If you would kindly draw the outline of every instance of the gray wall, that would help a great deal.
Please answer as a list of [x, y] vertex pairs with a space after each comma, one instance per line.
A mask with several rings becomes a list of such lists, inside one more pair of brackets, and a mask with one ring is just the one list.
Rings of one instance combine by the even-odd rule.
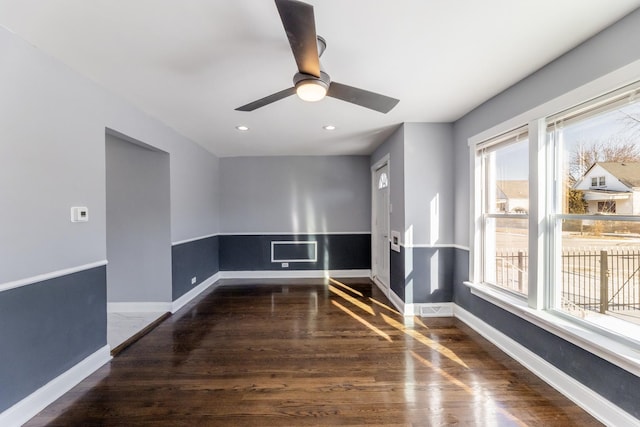
[[220, 197], [224, 202], [221, 207], [220, 215], [223, 220], [221, 228], [224, 233], [308, 233], [371, 232], [371, 196], [369, 158], [365, 156], [321, 156], [295, 157], [260, 157], [220, 158]]
[[[3, 58], [0, 70], [0, 142], [0, 198], [2, 205], [0, 212], [0, 284], [44, 273], [85, 264], [105, 259], [104, 182], [104, 131], [92, 113], [96, 88], [93, 84], [72, 74], [65, 68], [4, 29], [0, 27], [0, 49]], [[90, 222], [72, 224], [69, 219], [71, 206], [88, 206]]]
[[0, 292], [0, 385], [0, 413], [52, 379], [68, 370], [106, 343], [106, 316], [105, 267], [102, 266], [29, 285]]
[[[5, 29], [0, 28], [0, 48], [3, 53], [3, 65], [0, 70], [0, 92], [4, 95], [0, 107], [0, 195], [3, 207], [0, 211], [0, 284], [7, 282], [106, 259], [105, 178], [105, 127], [171, 153], [171, 218], [172, 242], [212, 234], [218, 232], [217, 189], [218, 159], [199, 146], [44, 54]], [[90, 219], [89, 223], [73, 224], [69, 221], [69, 207], [88, 206]]]
[[371, 156], [370, 161], [372, 167], [386, 155], [389, 155], [389, 199], [392, 206], [392, 211], [390, 214], [390, 230], [400, 231], [402, 240], [404, 238], [403, 233], [405, 221], [405, 172], [404, 139], [405, 125], [403, 124], [382, 144], [377, 148]]
[[455, 157], [454, 168], [456, 172], [455, 177], [455, 242], [463, 246], [469, 246], [469, 193], [469, 149], [467, 145], [469, 138], [494, 126], [600, 78], [604, 75], [634, 62], [640, 60], [640, 45], [637, 41], [639, 36], [640, 8], [576, 48], [565, 54], [515, 85], [483, 104], [454, 123]]
[[164, 152], [143, 147], [111, 135], [106, 134], [106, 184], [107, 280], [107, 302], [172, 302], [171, 275], [170, 198], [169, 155]]
[[[171, 241], [175, 242], [218, 233], [218, 195], [217, 191], [218, 159], [196, 144], [35, 48], [4, 28], [0, 28], [0, 50], [3, 56], [0, 71], [0, 198], [0, 288], [14, 281], [35, 282], [22, 288], [0, 291], [0, 307], [11, 306], [11, 310], [0, 309], [0, 325], [11, 325], [22, 320], [14, 314], [19, 312], [32, 319], [21, 333], [38, 346], [2, 345], [2, 360], [28, 360], [30, 368], [16, 370], [20, 377], [0, 374], [3, 391], [10, 388], [11, 394], [0, 393], [0, 410], [25, 397], [106, 344], [106, 293], [105, 268], [101, 267], [99, 277], [66, 274], [43, 282], [40, 276], [70, 269], [84, 269], [86, 265], [106, 261], [106, 233], [105, 128], [115, 131], [170, 153], [171, 223]], [[70, 206], [88, 206], [89, 223], [70, 223]], [[52, 339], [37, 342], [37, 328], [44, 328]], [[69, 289], [78, 286], [83, 290], [69, 295]]]
[[453, 243], [453, 192], [454, 172], [450, 165], [453, 163], [452, 124], [424, 123], [404, 123], [404, 159], [405, 223], [405, 228], [413, 231], [413, 245], [437, 245]]
[[[455, 209], [455, 240], [458, 245], [466, 246], [470, 245], [469, 224], [472, 201], [469, 186], [470, 175], [468, 139], [547, 102], [561, 103], [563, 94], [576, 90], [583, 93], [587, 87], [591, 92], [601, 84], [599, 79], [606, 74], [614, 72], [623, 81], [628, 73], [628, 79], [637, 79], [639, 75], [626, 72], [623, 67], [640, 61], [640, 10], [636, 10], [619, 22], [482, 105], [459, 120], [454, 125]], [[454, 273], [454, 301], [458, 304], [566, 373], [640, 419], [640, 378], [558, 337], [471, 294], [468, 288], [461, 283], [468, 278], [470, 258], [467, 250], [456, 249]], [[615, 88], [603, 87], [603, 91]]]
[[453, 245], [453, 190], [454, 172], [450, 166], [453, 162], [452, 125], [435, 123], [405, 123], [370, 156], [372, 166], [388, 153], [390, 168], [390, 199], [393, 207], [390, 220], [392, 230], [400, 231], [403, 246], [400, 252], [390, 251], [390, 288], [406, 303], [430, 303], [451, 301], [453, 297], [452, 271], [455, 253], [451, 248], [439, 246]]
[[188, 141], [184, 142], [185, 147], [177, 140], [174, 144], [170, 144], [171, 170], [171, 233], [172, 243], [211, 235], [220, 232], [220, 199], [219, 188], [220, 180], [219, 159], [203, 148]]

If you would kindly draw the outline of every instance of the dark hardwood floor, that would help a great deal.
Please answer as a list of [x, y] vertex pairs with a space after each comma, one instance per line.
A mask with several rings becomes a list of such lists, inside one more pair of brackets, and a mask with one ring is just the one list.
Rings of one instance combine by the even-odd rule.
[[154, 329], [29, 422], [27, 426], [86, 426], [103, 425], [126, 426], [286, 426], [332, 425], [436, 426], [453, 425], [476, 426], [579, 426], [600, 425], [596, 420], [454, 318], [402, 318], [374, 285], [363, 279], [319, 284], [288, 284], [227, 285], [206, 293]]

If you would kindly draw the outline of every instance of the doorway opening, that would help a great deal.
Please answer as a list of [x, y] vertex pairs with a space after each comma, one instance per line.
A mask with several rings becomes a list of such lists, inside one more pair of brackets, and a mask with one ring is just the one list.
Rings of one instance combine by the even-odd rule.
[[170, 311], [172, 298], [171, 270], [170, 201], [169, 154], [131, 139], [114, 131], [107, 130], [105, 138], [106, 204], [107, 288], [107, 340], [113, 353], [150, 325]]

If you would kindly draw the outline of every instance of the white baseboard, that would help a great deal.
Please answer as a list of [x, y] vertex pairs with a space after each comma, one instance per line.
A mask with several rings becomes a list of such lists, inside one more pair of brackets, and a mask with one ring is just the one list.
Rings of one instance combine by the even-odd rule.
[[321, 278], [332, 277], [336, 278], [353, 277], [363, 277], [370, 278], [371, 274], [371, 270], [367, 269], [355, 270], [272, 270], [250, 271], [224, 271], [220, 272], [220, 279], [251, 279], [306, 278]]
[[75, 386], [111, 359], [110, 352], [110, 348], [107, 344], [68, 370], [0, 414], [0, 425], [12, 427], [22, 425]]
[[455, 305], [454, 310], [454, 315], [485, 338], [575, 403], [607, 426], [640, 426], [639, 420], [565, 373], [526, 348], [459, 306]]
[[222, 273], [218, 272], [205, 280], [197, 286], [192, 289], [174, 301], [173, 302], [170, 309], [171, 313], [174, 313], [184, 306], [196, 297], [215, 283], [221, 278], [221, 274]]
[[110, 303], [107, 303], [107, 312], [110, 313], [118, 312], [123, 313], [129, 313], [133, 312], [142, 313], [156, 312], [161, 313], [171, 311], [172, 303], [168, 302], [114, 302]]
[[393, 290], [389, 289], [387, 297], [400, 313], [404, 315], [405, 311], [405, 304], [404, 302]]

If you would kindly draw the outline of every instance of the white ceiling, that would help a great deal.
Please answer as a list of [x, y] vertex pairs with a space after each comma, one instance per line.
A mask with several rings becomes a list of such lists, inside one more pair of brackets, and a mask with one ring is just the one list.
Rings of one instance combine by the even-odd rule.
[[[328, 47], [321, 61], [333, 80], [400, 99], [400, 103], [386, 115], [331, 98], [308, 104], [293, 96], [252, 112], [237, 112], [234, 108], [291, 86], [296, 66], [274, 2], [265, 0], [0, 0], [0, 24], [220, 156], [277, 155], [369, 154], [402, 122], [451, 122], [640, 6], [640, 0], [323, 0], [307, 1], [314, 5], [317, 32], [327, 40]], [[248, 132], [238, 132], [234, 126], [242, 124], [251, 127]], [[331, 123], [338, 128], [330, 133], [321, 127]]]

